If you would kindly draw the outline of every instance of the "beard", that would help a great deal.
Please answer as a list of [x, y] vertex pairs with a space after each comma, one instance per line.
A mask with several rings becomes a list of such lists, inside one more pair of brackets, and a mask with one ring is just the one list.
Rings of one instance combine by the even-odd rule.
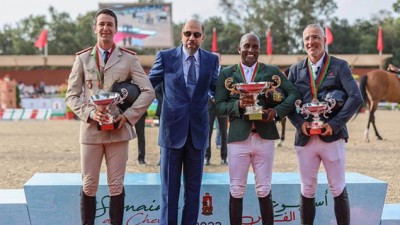
[[199, 48], [200, 47], [196, 45], [196, 47], [192, 48], [194, 47], [190, 47], [190, 49], [186, 43], [184, 46], [184, 47], [187, 52], [191, 55], [195, 54]]

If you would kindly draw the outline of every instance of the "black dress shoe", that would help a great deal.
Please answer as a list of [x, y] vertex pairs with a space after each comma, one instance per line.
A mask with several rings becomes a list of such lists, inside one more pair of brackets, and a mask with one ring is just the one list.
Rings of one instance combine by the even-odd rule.
[[147, 164], [144, 159], [139, 159], [139, 164], [143, 165], [146, 164]]
[[205, 165], [207, 166], [210, 165], [210, 160], [209, 159], [205, 159], [204, 164]]
[[222, 159], [221, 161], [221, 165], [228, 165], [228, 163], [226, 159]]

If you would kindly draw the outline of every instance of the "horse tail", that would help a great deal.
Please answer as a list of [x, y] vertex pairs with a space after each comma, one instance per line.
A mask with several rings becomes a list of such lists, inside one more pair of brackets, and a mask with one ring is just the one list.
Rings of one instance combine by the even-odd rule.
[[362, 109], [362, 108], [367, 106], [367, 101], [368, 97], [366, 92], [366, 88], [368, 77], [369, 76], [365, 75], [361, 77], [360, 80], [359, 88], [363, 98], [363, 103], [359, 108], [354, 116], [352, 120], [355, 120], [359, 112], [360, 113]]
[[368, 95], [367, 97], [366, 87], [368, 79], [368, 77], [369, 76], [365, 75], [360, 78], [360, 86], [359, 84], [360, 91], [362, 95], [364, 102], [364, 107], [368, 101]]

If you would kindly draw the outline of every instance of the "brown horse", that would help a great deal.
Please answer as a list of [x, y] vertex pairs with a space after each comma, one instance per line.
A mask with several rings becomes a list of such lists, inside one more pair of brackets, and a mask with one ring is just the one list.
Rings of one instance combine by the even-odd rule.
[[[285, 135], [286, 125], [287, 117], [285, 117], [280, 120], [281, 126], [281, 132], [280, 139], [277, 145], [277, 147], [282, 147], [283, 145], [283, 143], [285, 139]], [[288, 77], [288, 75], [290, 67], [288, 67], [283, 71], [282, 71], [285, 76]]]
[[378, 140], [382, 140], [382, 138], [378, 132], [375, 122], [375, 118], [374, 114], [378, 107], [378, 103], [383, 100], [389, 102], [400, 103], [400, 81], [396, 74], [385, 70], [380, 69], [376, 69], [369, 72], [365, 75], [361, 77], [360, 82], [360, 90], [363, 96], [365, 102], [369, 111], [369, 117], [366, 131], [365, 132], [365, 141], [369, 143], [369, 138], [368, 136], [370, 124], [371, 122]]
[[287, 117], [283, 117], [285, 118], [282, 118], [280, 122], [281, 124], [281, 129], [282, 127], [281, 132], [280, 139], [277, 145], [277, 147], [282, 147], [283, 142], [285, 139], [285, 129], [286, 125]]

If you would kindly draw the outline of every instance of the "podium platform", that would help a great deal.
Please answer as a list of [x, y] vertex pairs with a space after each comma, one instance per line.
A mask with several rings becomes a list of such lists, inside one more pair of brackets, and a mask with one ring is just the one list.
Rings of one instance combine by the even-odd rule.
[[[80, 224], [80, 204], [81, 173], [37, 173], [25, 183], [24, 190], [17, 191], [20, 197], [24, 195], [27, 201], [18, 202], [20, 213], [11, 214], [7, 218], [11, 221], [28, 217], [30, 223], [17, 222], [5, 223], [1, 220], [0, 224], [37, 225], [73, 225]], [[159, 224], [160, 208], [160, 178], [158, 173], [127, 173], [125, 179], [125, 192], [126, 190], [124, 225], [139, 224]], [[387, 183], [358, 173], [346, 173], [347, 188], [350, 200], [352, 225], [380, 225], [382, 216], [387, 188]], [[229, 225], [229, 175], [225, 173], [205, 173], [203, 177], [201, 195], [203, 203], [200, 207], [198, 225]], [[298, 173], [273, 173], [272, 190], [274, 205], [275, 224], [300, 225], [299, 203], [300, 195], [300, 179]], [[333, 207], [333, 199], [329, 191], [325, 172], [318, 175], [319, 183], [316, 197], [317, 215], [314, 224], [332, 225], [336, 224]], [[257, 225], [261, 224], [257, 197], [255, 191], [254, 174], [250, 173], [248, 177], [248, 183], [244, 201], [243, 223]], [[106, 181], [106, 174], [102, 173], [100, 177], [100, 184], [97, 197], [96, 225], [109, 224], [108, 209], [109, 199]], [[13, 204], [9, 203], [0, 203], [0, 207], [4, 206], [10, 210]], [[182, 204], [183, 192], [181, 189], [179, 215], [182, 211]], [[3, 214], [4, 210], [0, 210], [0, 219], [5, 218]], [[5, 190], [0, 190], [0, 196], [3, 196]], [[395, 225], [390, 222], [384, 225]]]
[[3, 225], [31, 225], [30, 221], [24, 191], [23, 189], [11, 189], [1, 190], [0, 188], [0, 224]]
[[400, 225], [400, 204], [385, 204], [383, 210], [381, 225]]

